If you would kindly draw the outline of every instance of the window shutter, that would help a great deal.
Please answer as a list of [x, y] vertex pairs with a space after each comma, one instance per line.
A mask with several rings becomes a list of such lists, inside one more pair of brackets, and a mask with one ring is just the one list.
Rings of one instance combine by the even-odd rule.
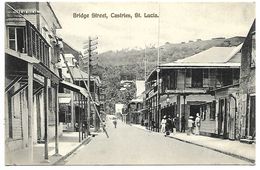
[[31, 27], [29, 22], [27, 20], [26, 23], [26, 30], [27, 34], [26, 32], [27, 36], [27, 52], [29, 56], [32, 56], [32, 45], [31, 40], [32, 42], [31, 35]]
[[204, 69], [203, 72], [203, 87], [209, 87], [209, 70], [208, 69]]
[[191, 83], [192, 71], [191, 69], [187, 69], [186, 72], [186, 81], [185, 79], [186, 83], [186, 87], [191, 87]]

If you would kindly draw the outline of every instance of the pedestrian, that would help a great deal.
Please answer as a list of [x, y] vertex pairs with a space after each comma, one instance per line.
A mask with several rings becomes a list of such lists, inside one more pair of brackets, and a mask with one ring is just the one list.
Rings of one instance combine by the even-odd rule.
[[199, 135], [200, 131], [199, 133], [200, 129], [200, 117], [199, 113], [196, 114], [195, 125], [195, 135]]
[[185, 134], [185, 128], [186, 120], [184, 114], [181, 119], [181, 132], [184, 132]]
[[82, 128], [82, 134], [85, 139], [86, 137], [86, 129], [87, 125], [86, 127], [86, 121], [83, 121]]
[[165, 133], [166, 119], [166, 114], [161, 121], [161, 133]]
[[149, 120], [145, 119], [144, 124], [147, 130], [148, 126], [148, 121]]
[[172, 121], [173, 136], [175, 133], [176, 135], [176, 118], [174, 117]]
[[193, 120], [193, 116], [190, 116], [188, 120], [188, 130], [187, 135], [190, 135], [192, 132], [193, 125], [194, 121]]
[[117, 125], [117, 119], [115, 118], [113, 118], [113, 122], [115, 129]]
[[165, 136], [170, 135], [170, 134], [173, 130], [172, 121], [170, 117], [167, 119], [166, 120], [165, 132]]
[[141, 122], [141, 126], [144, 126], [144, 120], [142, 118]]
[[79, 130], [79, 126], [77, 122], [76, 122], [74, 126], [77, 133]]

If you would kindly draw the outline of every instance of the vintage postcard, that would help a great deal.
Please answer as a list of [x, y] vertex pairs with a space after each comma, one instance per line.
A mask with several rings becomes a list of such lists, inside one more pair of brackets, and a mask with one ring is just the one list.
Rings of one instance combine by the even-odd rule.
[[79, 165], [84, 166], [97, 165], [255, 165], [256, 157], [256, 49], [256, 6], [255, 2], [147, 2], [51, 2], [44, 1], [38, 2], [8, 2], [4, 3], [4, 61], [5, 65], [4, 94], [4, 148], [5, 166], [20, 165]]

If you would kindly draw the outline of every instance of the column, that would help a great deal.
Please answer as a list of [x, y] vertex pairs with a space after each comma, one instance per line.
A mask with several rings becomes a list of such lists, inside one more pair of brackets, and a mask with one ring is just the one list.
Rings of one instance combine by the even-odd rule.
[[28, 103], [28, 138], [29, 138], [28, 142], [29, 150], [30, 152], [28, 156], [30, 161], [33, 162], [33, 126], [33, 107], [33, 65], [29, 63], [28, 64], [28, 99], [27, 97]]
[[59, 140], [58, 128], [59, 122], [59, 107], [58, 96], [58, 92], [59, 86], [58, 83], [55, 87], [55, 100], [56, 104], [55, 111], [56, 112], [55, 115], [55, 156], [60, 156], [59, 151], [59, 146], [58, 148]]
[[48, 158], [48, 81], [47, 77], [44, 77], [44, 158], [47, 162]]

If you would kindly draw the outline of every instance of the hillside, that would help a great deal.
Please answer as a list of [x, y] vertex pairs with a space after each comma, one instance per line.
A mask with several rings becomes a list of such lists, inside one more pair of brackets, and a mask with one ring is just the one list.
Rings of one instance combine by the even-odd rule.
[[[235, 46], [240, 44], [244, 39], [244, 37], [232, 37], [234, 38], [223, 39], [219, 38], [208, 40], [198, 40], [194, 42], [182, 43], [177, 44], [167, 43], [160, 47], [161, 48], [160, 61], [162, 63], [172, 62], [178, 59], [181, 59], [195, 54], [208, 49], [214, 46], [222, 46], [220, 47], [229, 46]], [[144, 67], [144, 56], [145, 50], [143, 49], [138, 50], [134, 49], [124, 49], [119, 51], [109, 51], [98, 55], [98, 61], [99, 65], [104, 66], [126, 66], [135, 65], [138, 67]], [[148, 72], [152, 70], [156, 63], [157, 59], [157, 48], [152, 47], [152, 48], [146, 50], [147, 66]], [[137, 75], [137, 78], [141, 78], [141, 77]]]

